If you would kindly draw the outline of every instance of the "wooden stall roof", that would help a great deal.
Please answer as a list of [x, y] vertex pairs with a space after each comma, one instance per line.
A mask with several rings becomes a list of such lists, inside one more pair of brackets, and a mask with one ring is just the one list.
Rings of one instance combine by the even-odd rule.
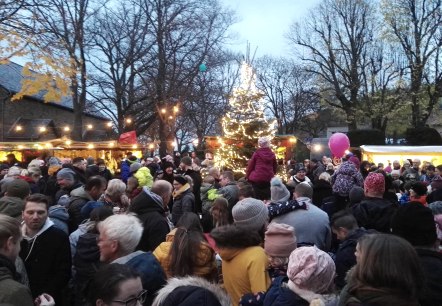
[[107, 150], [116, 149], [124, 150], [141, 149], [155, 149], [157, 144], [158, 143], [154, 142], [147, 144], [122, 144], [115, 141], [87, 142], [80, 142], [67, 139], [63, 138], [59, 138], [46, 141], [34, 142], [0, 142], [0, 150], [35, 150], [48, 149], [57, 150], [70, 149], [74, 150], [89, 149]]

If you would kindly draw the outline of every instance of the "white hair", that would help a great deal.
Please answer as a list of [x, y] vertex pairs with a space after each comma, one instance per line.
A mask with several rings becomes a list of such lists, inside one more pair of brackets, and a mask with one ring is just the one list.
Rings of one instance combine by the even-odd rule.
[[330, 174], [326, 172], [324, 172], [320, 174], [318, 179], [320, 180], [324, 180], [328, 182], [330, 182], [330, 178], [331, 178]]
[[10, 177], [22, 175], [21, 174], [22, 169], [21, 168], [16, 166], [13, 166], [9, 168], [6, 177]]
[[126, 184], [122, 181], [119, 179], [113, 179], [109, 181], [106, 189], [105, 194], [111, 198], [111, 199], [118, 198], [123, 194], [125, 193], [126, 189]]
[[109, 240], [114, 240], [118, 241], [118, 243], [123, 253], [126, 255], [134, 251], [140, 240], [143, 232], [143, 227], [138, 219], [139, 218], [132, 214], [120, 214], [116, 215], [113, 215], [100, 222], [98, 225], [98, 228], [100, 232], [105, 234]]
[[261, 137], [258, 139], [258, 143], [260, 147], [265, 148], [270, 146], [270, 139], [267, 137]]

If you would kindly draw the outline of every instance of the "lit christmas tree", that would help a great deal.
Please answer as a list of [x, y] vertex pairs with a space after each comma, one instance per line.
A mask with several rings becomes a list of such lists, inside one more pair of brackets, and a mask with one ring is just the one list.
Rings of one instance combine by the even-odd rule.
[[232, 94], [229, 100], [230, 110], [222, 119], [223, 137], [218, 139], [220, 146], [215, 155], [215, 164], [222, 169], [228, 169], [238, 173], [245, 173], [248, 161], [257, 147], [258, 139], [261, 137], [273, 138], [275, 133], [275, 122], [266, 120], [264, 114], [264, 107], [263, 94], [259, 92], [256, 86], [256, 76], [251, 66], [244, 61], [241, 66], [240, 75], [240, 86], [233, 90]]

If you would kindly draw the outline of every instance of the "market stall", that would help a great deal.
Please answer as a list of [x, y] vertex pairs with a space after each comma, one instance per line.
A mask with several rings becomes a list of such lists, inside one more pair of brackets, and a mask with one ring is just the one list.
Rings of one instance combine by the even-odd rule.
[[407, 159], [412, 159], [417, 158], [421, 160], [421, 162], [430, 162], [434, 165], [438, 165], [442, 164], [442, 146], [384, 146], [368, 145], [364, 145], [360, 147], [362, 156], [362, 160], [367, 160], [370, 162], [379, 163], [383, 163], [386, 165], [394, 160], [398, 160], [402, 164]]

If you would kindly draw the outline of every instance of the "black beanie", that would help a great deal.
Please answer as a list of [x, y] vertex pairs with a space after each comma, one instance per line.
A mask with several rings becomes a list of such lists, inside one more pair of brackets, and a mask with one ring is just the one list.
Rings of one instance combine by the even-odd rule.
[[430, 246], [434, 244], [437, 238], [434, 217], [430, 209], [417, 202], [412, 202], [400, 207], [393, 216], [391, 222], [391, 230], [393, 234], [401, 237], [407, 240], [414, 246]]
[[184, 185], [188, 183], [187, 179], [184, 176], [180, 175], [176, 175], [175, 177], [174, 175], [174, 180], [181, 184], [182, 185]]

